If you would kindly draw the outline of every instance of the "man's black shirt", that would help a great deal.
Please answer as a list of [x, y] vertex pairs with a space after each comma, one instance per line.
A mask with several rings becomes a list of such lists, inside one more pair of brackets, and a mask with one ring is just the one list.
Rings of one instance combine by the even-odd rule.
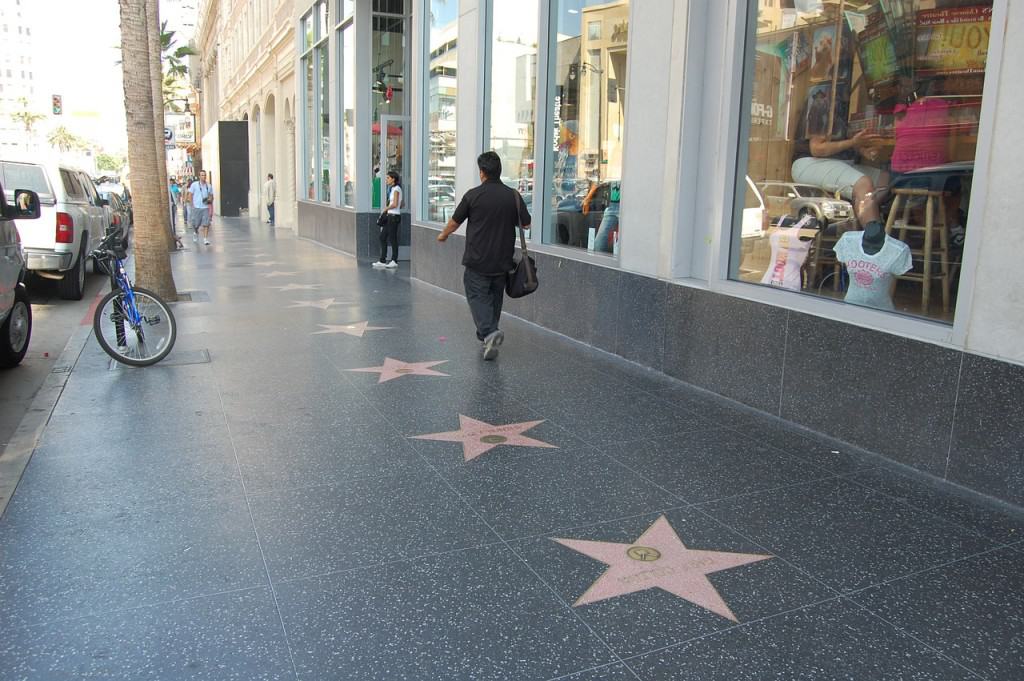
[[468, 218], [465, 250], [462, 262], [464, 266], [482, 274], [493, 275], [505, 274], [514, 268], [513, 257], [518, 224], [531, 225], [531, 217], [520, 194], [497, 179], [490, 179], [466, 193], [451, 218], [459, 225]]

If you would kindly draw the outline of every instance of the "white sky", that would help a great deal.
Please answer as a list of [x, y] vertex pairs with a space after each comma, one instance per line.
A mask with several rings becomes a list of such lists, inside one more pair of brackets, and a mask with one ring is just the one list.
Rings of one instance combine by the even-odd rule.
[[62, 94], [64, 113], [62, 117], [50, 116], [46, 126], [51, 127], [62, 124], [73, 132], [99, 144], [108, 152], [123, 153], [127, 146], [121, 66], [116, 63], [120, 58], [120, 30], [119, 7], [117, 0], [31, 0], [26, 3], [34, 13], [33, 25], [35, 60], [39, 67], [37, 94], [46, 114], [50, 112], [50, 95]]

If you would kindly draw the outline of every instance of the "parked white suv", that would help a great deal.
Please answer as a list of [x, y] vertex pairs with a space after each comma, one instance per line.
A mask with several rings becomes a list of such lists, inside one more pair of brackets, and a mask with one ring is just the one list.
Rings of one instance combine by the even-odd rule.
[[[60, 164], [0, 161], [0, 182], [5, 187], [33, 190], [39, 195], [41, 207], [41, 219], [29, 222], [19, 220], [16, 224], [26, 253], [28, 270], [40, 276], [59, 280], [58, 291], [61, 298], [77, 300], [83, 297], [88, 253], [100, 243], [111, 220], [104, 201], [99, 195], [90, 177], [85, 172]], [[6, 190], [8, 202], [14, 199], [12, 190]]]

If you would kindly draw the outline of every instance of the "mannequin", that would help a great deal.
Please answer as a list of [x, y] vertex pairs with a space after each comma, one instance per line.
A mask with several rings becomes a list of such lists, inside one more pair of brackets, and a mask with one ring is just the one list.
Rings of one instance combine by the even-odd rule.
[[865, 226], [862, 238], [862, 248], [865, 254], [872, 255], [877, 254], [885, 244], [886, 237], [883, 225], [878, 221], [871, 221]]

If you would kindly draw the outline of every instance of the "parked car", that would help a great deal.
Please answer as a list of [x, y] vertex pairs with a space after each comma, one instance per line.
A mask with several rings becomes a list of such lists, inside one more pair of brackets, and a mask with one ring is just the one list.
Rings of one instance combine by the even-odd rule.
[[112, 178], [104, 176], [96, 179], [94, 183], [101, 194], [106, 193], [116, 194], [127, 209], [130, 225], [134, 223], [133, 210], [133, 204], [130, 191], [126, 186], [122, 184], [118, 178]]
[[852, 204], [845, 200], [836, 198], [821, 188], [812, 185], [772, 181], [760, 183], [759, 187], [766, 202], [770, 219], [774, 220], [787, 215], [800, 217], [811, 215], [817, 218], [823, 227], [834, 220], [844, 220], [853, 216]]
[[620, 180], [606, 180], [577, 190], [557, 203], [555, 213], [556, 238], [558, 243], [583, 248], [588, 247], [588, 236], [590, 228], [599, 229], [605, 211], [610, 203], [612, 183], [616, 183]]
[[31, 336], [32, 321], [30, 300], [24, 284], [24, 278], [26, 261], [15, 219], [30, 220], [39, 218], [40, 200], [36, 192], [19, 189], [12, 192], [12, 202], [8, 203], [5, 192], [0, 186], [0, 367], [7, 368], [17, 365], [25, 357]]
[[101, 191], [100, 196], [107, 202], [107, 206], [110, 217], [110, 226], [112, 230], [116, 230], [122, 232], [122, 244], [127, 248], [130, 230], [132, 226], [131, 218], [131, 214], [125, 203], [118, 194], [111, 192], [105, 192]]
[[[58, 280], [58, 294], [65, 299], [79, 300], [83, 297], [88, 253], [99, 245], [110, 222], [105, 202], [99, 195], [91, 179], [85, 172], [60, 164], [0, 161], [0, 181], [4, 186], [31, 189], [39, 196], [41, 207], [41, 219], [33, 222], [16, 222], [28, 262], [27, 269], [40, 276]], [[14, 198], [9, 190], [7, 196], [8, 202]]]
[[748, 239], [762, 237], [767, 231], [771, 222], [764, 197], [750, 177], [746, 175], [745, 180], [746, 185], [741, 230], [741, 239]]

